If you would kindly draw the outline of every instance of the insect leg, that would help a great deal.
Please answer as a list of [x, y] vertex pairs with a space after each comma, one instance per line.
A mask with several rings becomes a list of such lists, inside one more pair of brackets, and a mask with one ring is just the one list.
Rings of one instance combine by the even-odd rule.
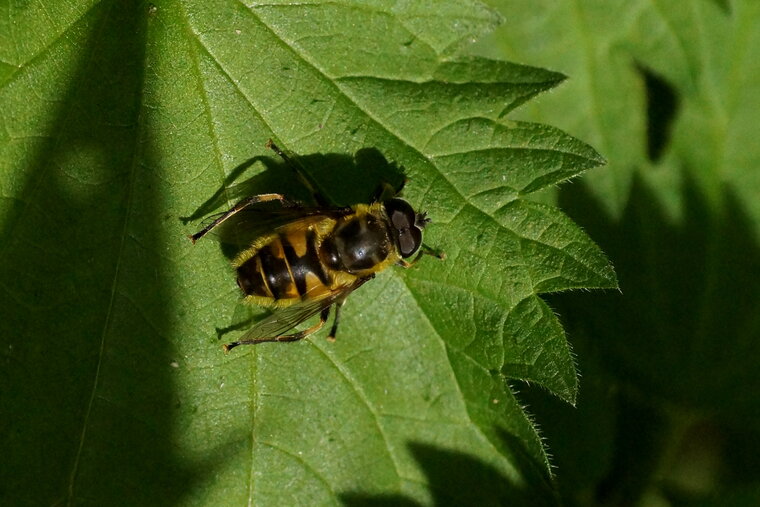
[[329, 313], [329, 306], [320, 312], [320, 319], [318, 323], [311, 327], [303, 331], [292, 334], [272, 337], [260, 338], [249, 340], [243, 340], [229, 343], [223, 346], [225, 352], [226, 352], [240, 345], [253, 345], [265, 342], [290, 342], [300, 340], [321, 329], [327, 320]]
[[306, 173], [302, 165], [291, 157], [277, 146], [270, 138], [265, 146], [271, 149], [287, 163], [294, 171], [300, 182], [309, 190], [317, 204], [321, 206], [329, 206], [330, 204], [328, 200], [317, 190], [314, 182]]
[[445, 260], [446, 256], [445, 252], [438, 249], [435, 249], [423, 243], [421, 246], [421, 253], [435, 257], [441, 260]]
[[297, 203], [289, 200], [281, 194], [272, 193], [262, 194], [247, 197], [236, 204], [231, 209], [224, 213], [200, 231], [190, 236], [189, 237], [193, 243], [204, 236], [213, 229], [226, 220], [237, 213], [250, 206], [255, 204], [277, 200], [281, 202], [284, 207], [294, 207], [301, 206]]
[[335, 315], [333, 325], [327, 338], [328, 341], [334, 342], [339, 322], [340, 311], [343, 304], [344, 300], [342, 301], [336, 302], [335, 307]]
[[401, 266], [405, 268], [409, 268], [418, 262], [423, 255], [429, 255], [437, 258], [443, 260], [447, 257], [444, 252], [434, 249], [424, 244], [422, 244], [419, 252], [415, 258], [410, 262], [403, 259], [399, 260], [398, 263]]

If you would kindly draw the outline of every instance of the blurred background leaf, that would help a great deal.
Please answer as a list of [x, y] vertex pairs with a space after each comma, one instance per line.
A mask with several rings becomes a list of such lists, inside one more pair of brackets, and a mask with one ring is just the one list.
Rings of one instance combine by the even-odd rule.
[[760, 375], [756, 372], [760, 351], [760, 253], [757, 246], [760, 229], [760, 146], [757, 142], [756, 118], [760, 115], [760, 64], [755, 56], [760, 48], [760, 6], [759, 2], [699, 0], [675, 3], [585, 0], [570, 2], [489, 1], [505, 17], [505, 23], [479, 44], [476, 53], [544, 66], [573, 76], [566, 85], [517, 111], [514, 117], [532, 121], [551, 121], [570, 133], [592, 142], [609, 161], [609, 167], [589, 174], [579, 183], [542, 195], [542, 200], [559, 203], [609, 254], [619, 276], [621, 294], [551, 298], [570, 331], [583, 380], [577, 411], [563, 407], [536, 391], [523, 394], [538, 415], [556, 460], [558, 480], [567, 504], [746, 505], [759, 504], [758, 417], [760, 413]]
[[[0, 47], [0, 101], [3, 105], [0, 269], [2, 358], [0, 504], [180, 504], [401, 503], [555, 504], [548, 459], [538, 432], [507, 382], [531, 381], [571, 404], [578, 394], [574, 363], [560, 322], [538, 293], [617, 286], [610, 263], [589, 237], [557, 208], [525, 198], [604, 163], [593, 148], [555, 128], [507, 119], [504, 115], [563, 81], [563, 74], [459, 53], [471, 40], [497, 26], [500, 16], [476, 2], [251, 4], [232, 1], [106, 1], [56, 3], [31, 2], [8, 5]], [[253, 347], [223, 356], [216, 329], [235, 327], [239, 296], [230, 266], [213, 241], [192, 246], [185, 236], [197, 228], [186, 220], [231, 204], [241, 190], [304, 194], [264, 146], [270, 136], [297, 154], [331, 198], [344, 203], [367, 199], [381, 180], [409, 178], [405, 196], [434, 219], [425, 240], [447, 252], [446, 262], [427, 259], [412, 271], [388, 270], [349, 299], [337, 344], [328, 344], [319, 335], [298, 344]]]

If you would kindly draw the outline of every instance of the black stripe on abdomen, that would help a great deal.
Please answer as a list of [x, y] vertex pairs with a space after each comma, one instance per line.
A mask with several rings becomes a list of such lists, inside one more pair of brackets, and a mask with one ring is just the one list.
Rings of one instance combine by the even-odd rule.
[[306, 277], [308, 273], [314, 274], [324, 285], [328, 285], [330, 280], [321, 263], [317, 252], [316, 243], [316, 233], [312, 230], [305, 231], [306, 251], [304, 255], [299, 257], [293, 247], [288, 240], [286, 235], [281, 235], [280, 238], [287, 261], [290, 267], [295, 285], [300, 296], [303, 297], [307, 291], [307, 284]]
[[268, 285], [275, 299], [282, 299], [287, 298], [292, 286], [292, 281], [286, 260], [274, 253], [272, 246], [272, 242], [259, 250], [256, 255], [261, 259], [262, 271]]
[[272, 297], [265, 284], [262, 274], [257, 263], [257, 258], [254, 256], [246, 261], [237, 268], [237, 283], [245, 295], [255, 295], [265, 297]]

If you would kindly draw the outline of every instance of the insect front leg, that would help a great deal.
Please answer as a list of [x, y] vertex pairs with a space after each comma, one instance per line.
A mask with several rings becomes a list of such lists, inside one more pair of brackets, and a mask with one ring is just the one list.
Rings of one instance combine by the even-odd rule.
[[275, 193], [268, 193], [266, 194], [261, 194], [248, 197], [235, 204], [235, 206], [220, 216], [200, 231], [190, 236], [189, 237], [193, 243], [204, 236], [216, 227], [228, 219], [251, 205], [278, 200], [285, 207], [300, 207], [299, 203], [287, 199], [284, 195]]
[[405, 268], [409, 268], [416, 264], [420, 260], [423, 255], [429, 255], [437, 258], [443, 261], [446, 257], [445, 253], [439, 250], [434, 249], [424, 244], [422, 244], [419, 252], [414, 259], [410, 262], [403, 259], [399, 260], [398, 263], [401, 266]]
[[305, 338], [323, 327], [329, 315], [330, 306], [322, 310], [320, 314], [320, 319], [318, 323], [311, 327], [303, 331], [288, 335], [284, 335], [272, 337], [259, 338], [248, 340], [244, 340], [233, 342], [223, 345], [224, 351], [226, 352], [240, 345], [253, 345], [265, 342], [287, 342], [298, 341]]

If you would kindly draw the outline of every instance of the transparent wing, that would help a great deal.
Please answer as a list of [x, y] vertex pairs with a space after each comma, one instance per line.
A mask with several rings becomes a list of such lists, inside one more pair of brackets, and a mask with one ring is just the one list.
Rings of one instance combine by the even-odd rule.
[[275, 337], [281, 335], [322, 310], [343, 299], [371, 278], [366, 277], [357, 280], [353, 283], [337, 290], [320, 299], [303, 301], [294, 305], [279, 309], [258, 323], [237, 340], [244, 341]]
[[351, 212], [350, 208], [303, 207], [299, 206], [283, 207], [276, 203], [259, 203], [239, 209], [233, 209], [207, 218], [203, 223], [203, 228], [193, 239], [198, 239], [203, 236], [210, 236], [223, 243], [247, 248], [254, 241], [263, 235], [268, 234], [287, 224], [301, 223], [304, 227], [328, 217], [337, 218]]
[[247, 209], [237, 213], [210, 229], [208, 235], [223, 243], [244, 247], [248, 247], [257, 239], [264, 235], [268, 234], [285, 225], [301, 222], [306, 226], [319, 221], [327, 216], [314, 210], [293, 210], [289, 209], [271, 210]]

